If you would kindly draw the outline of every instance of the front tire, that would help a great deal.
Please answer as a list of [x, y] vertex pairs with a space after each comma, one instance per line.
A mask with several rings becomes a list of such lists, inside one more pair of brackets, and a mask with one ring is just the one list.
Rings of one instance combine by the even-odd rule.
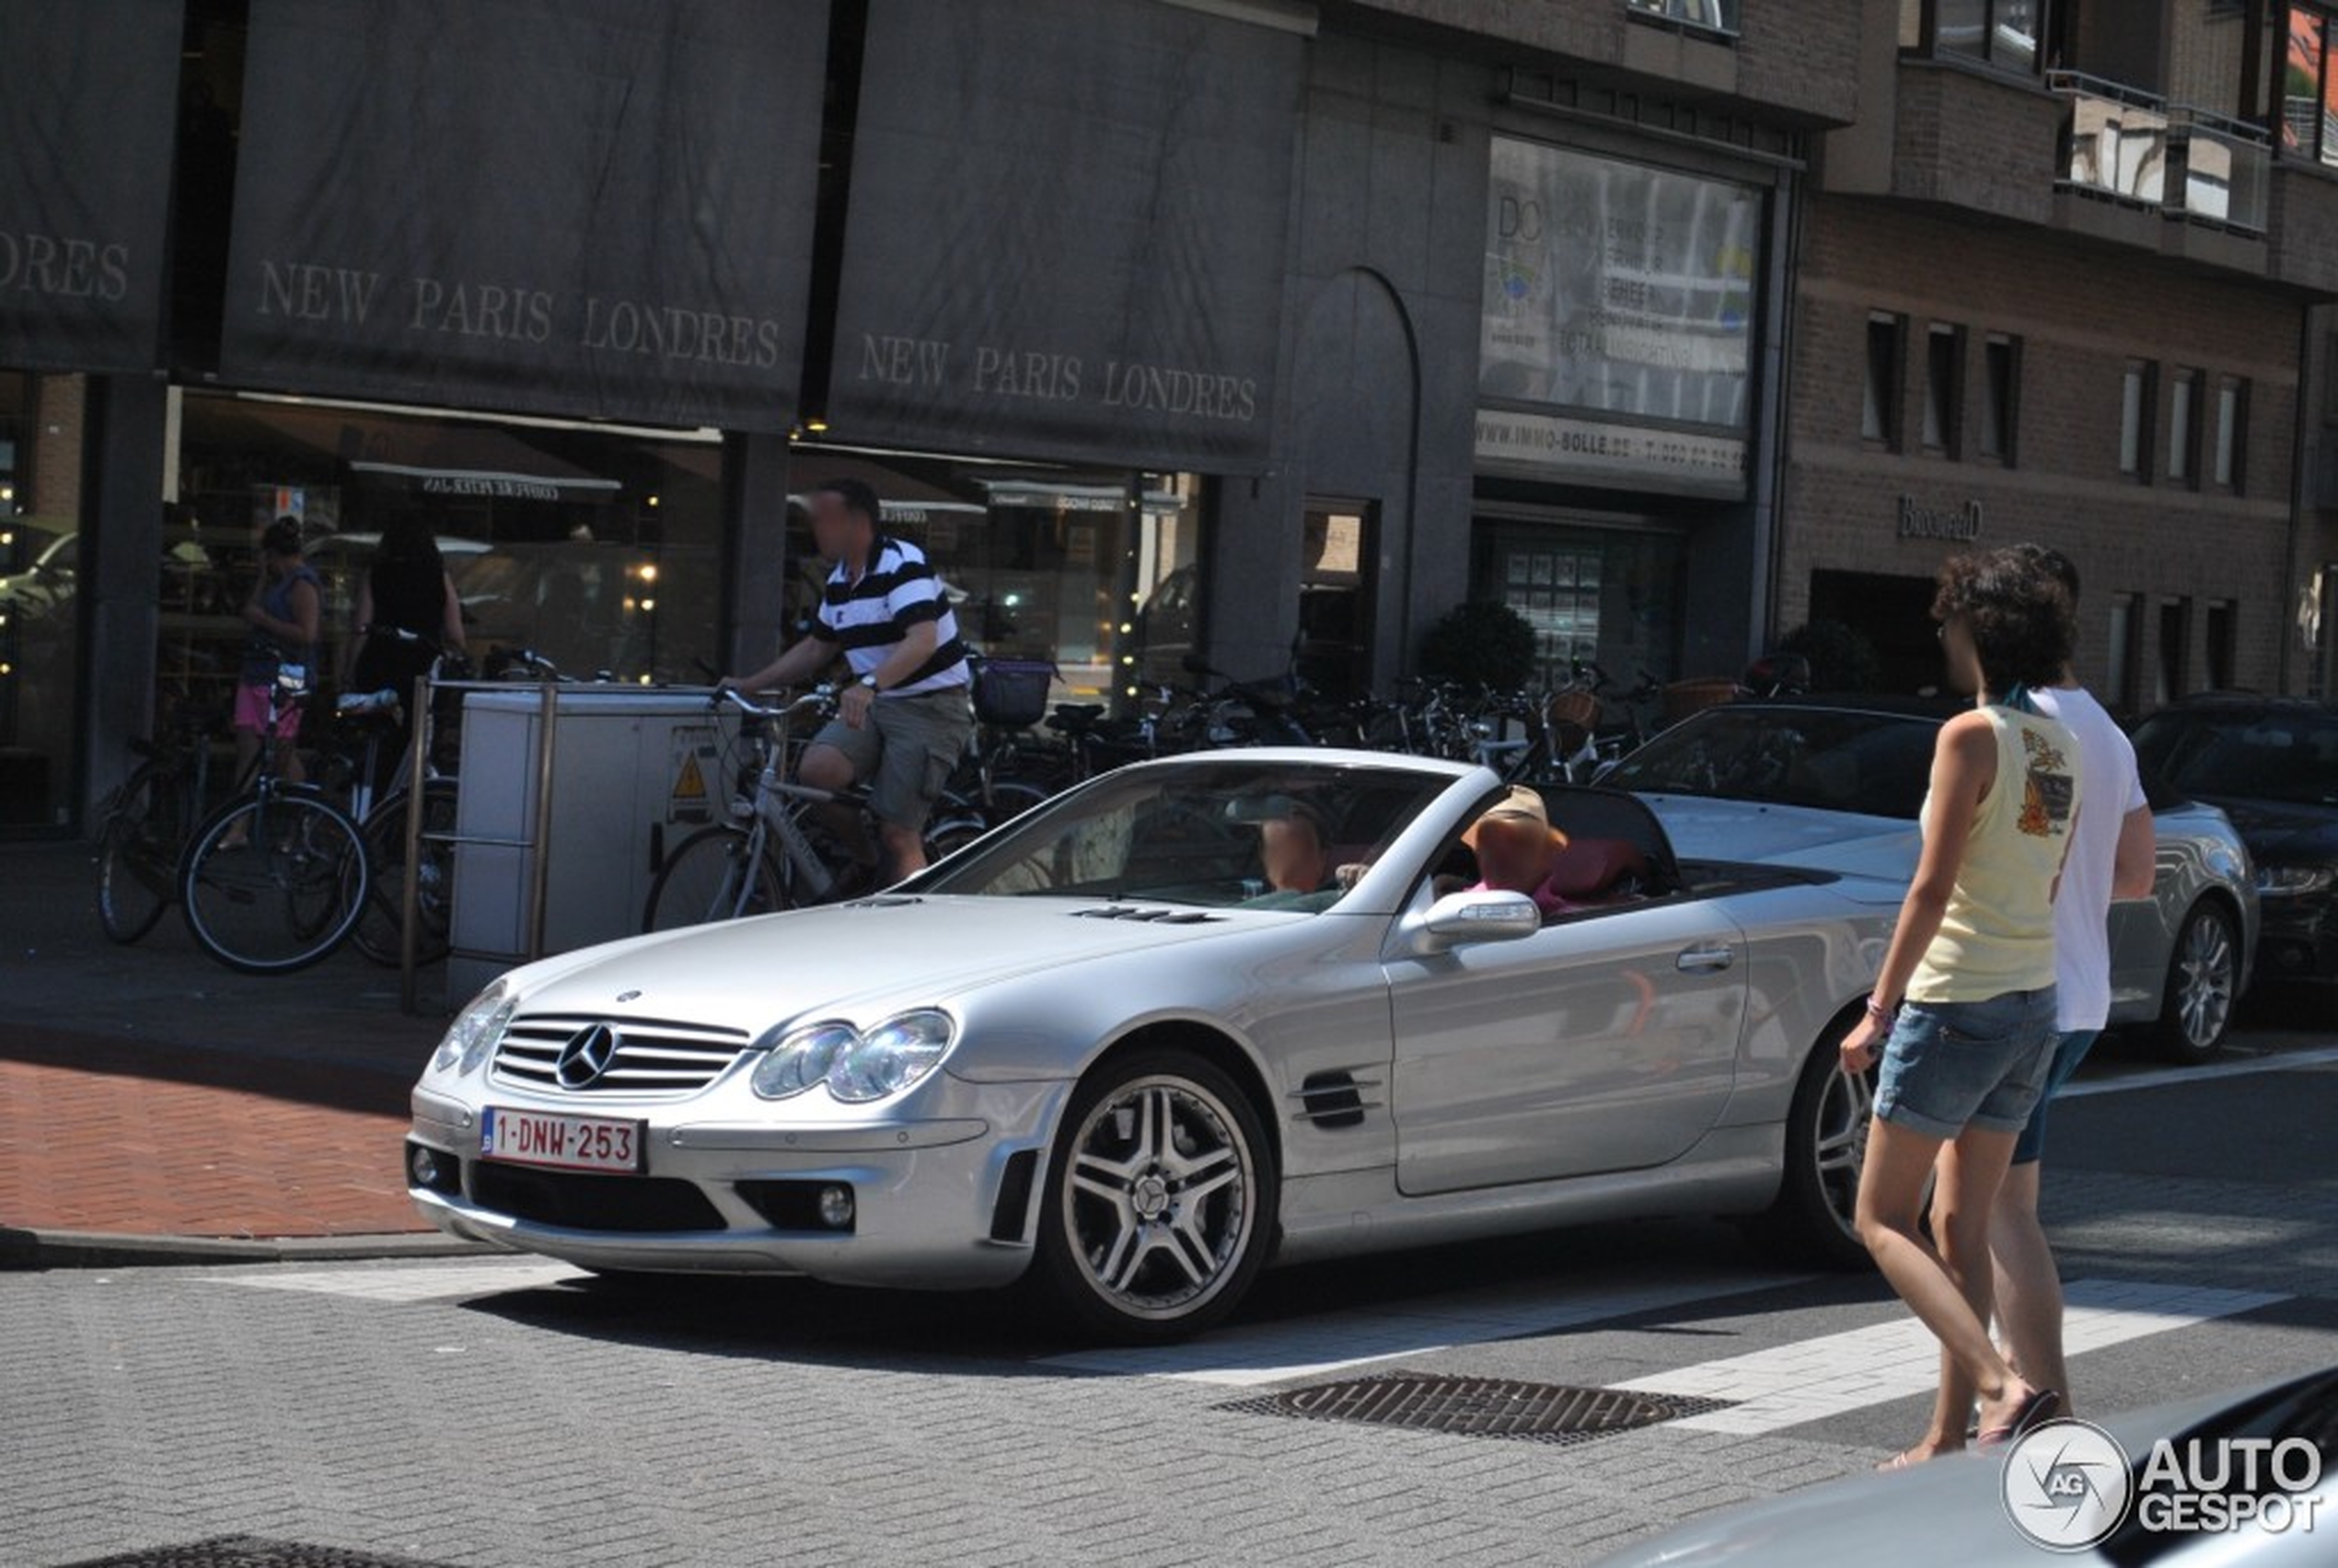
[[218, 813], [200, 830], [179, 870], [180, 902], [190, 930], [205, 951], [233, 969], [254, 974], [284, 974], [318, 963], [341, 946], [363, 912], [369, 884], [366, 853], [358, 827], [345, 814], [310, 795], [286, 793], [242, 799]]
[[1813, 1046], [1799, 1078], [1788, 1115], [1781, 1188], [1771, 1208], [1756, 1219], [1754, 1228], [1765, 1246], [1797, 1261], [1838, 1271], [1870, 1267], [1870, 1255], [1855, 1228], [1858, 1186], [1873, 1111], [1876, 1069], [1855, 1075], [1842, 1071], [1838, 1051], [1846, 1025], [1828, 1029]]
[[1075, 1326], [1095, 1338], [1123, 1343], [1158, 1343], [1191, 1336], [1221, 1321], [1244, 1297], [1271, 1248], [1279, 1204], [1279, 1176], [1272, 1148], [1250, 1100], [1223, 1071], [1187, 1051], [1146, 1050], [1105, 1062], [1074, 1094], [1055, 1140], [1041, 1215], [1034, 1276]]
[[101, 925], [110, 940], [122, 944], [135, 943], [153, 929], [176, 895], [177, 858], [187, 829], [175, 784], [152, 764], [138, 768], [124, 786], [100, 833], [98, 907]]
[[2161, 1012], [2152, 1037], [2159, 1055], [2184, 1064], [2205, 1063], [2220, 1053], [2232, 1018], [2240, 970], [2240, 944], [2235, 920], [2220, 905], [2204, 900], [2187, 913], [2171, 952]]

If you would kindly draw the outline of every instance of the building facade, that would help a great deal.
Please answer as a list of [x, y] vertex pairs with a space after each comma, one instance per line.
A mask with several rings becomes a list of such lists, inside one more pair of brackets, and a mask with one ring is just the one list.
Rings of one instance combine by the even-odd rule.
[[392, 516], [427, 517], [457, 581], [475, 652], [527, 646], [578, 674], [669, 683], [758, 663], [800, 622], [817, 568], [797, 520], [807, 486], [846, 473], [875, 484], [891, 528], [925, 547], [985, 651], [1053, 662], [1062, 696], [1134, 701], [1198, 656], [1231, 674], [1386, 689], [1440, 615], [1471, 598], [1509, 603], [1535, 626], [1545, 680], [1588, 656], [1624, 679], [1730, 674], [1789, 627], [1839, 620], [1878, 650], [1879, 680], [1918, 684], [1919, 586], [1949, 542], [2034, 536], [2073, 547], [2091, 582], [2089, 660], [2121, 651], [2135, 705], [2213, 681], [2304, 686], [2312, 661], [2297, 629], [2332, 546], [2300, 429], [2329, 409], [2306, 309], [2332, 286], [2322, 120], [2272, 63], [2303, 48], [2295, 6], [2170, 1], [2151, 49], [2097, 17], [2011, 0], [556, 0], [517, 8], [425, 0], [0, 0], [0, 831], [75, 831], [129, 765], [132, 740], [217, 711], [236, 675], [258, 531], [294, 515], [328, 584], [327, 678], [371, 544]]
[[2331, 640], [2314, 608], [2336, 538], [2302, 490], [2307, 411], [2321, 407], [2309, 317], [2338, 282], [2330, 239], [2338, 188], [2315, 137], [2338, 92], [2322, 81], [2320, 10], [2258, 4], [1894, 0], [1867, 6], [1858, 121], [1820, 144], [1800, 239], [1786, 485], [1773, 625], [1820, 628], [1811, 644], [1890, 689], [1916, 689], [1939, 678], [1927, 607], [1939, 559], [1957, 547], [2036, 540], [2066, 550], [2082, 571], [2080, 664], [2087, 680], [2130, 715], [2205, 688], [2325, 691]]

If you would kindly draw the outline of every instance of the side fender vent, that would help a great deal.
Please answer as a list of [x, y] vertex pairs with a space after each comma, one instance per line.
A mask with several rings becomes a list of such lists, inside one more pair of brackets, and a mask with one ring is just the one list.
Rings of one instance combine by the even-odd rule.
[[990, 1240], [1010, 1243], [1024, 1241], [1027, 1233], [1032, 1193], [1038, 1159], [1037, 1149], [1020, 1149], [1010, 1155], [1003, 1169], [990, 1228]]
[[1305, 1079], [1296, 1096], [1300, 1102], [1300, 1115], [1324, 1130], [1337, 1130], [1363, 1125], [1368, 1105], [1377, 1102], [1366, 1099], [1365, 1089], [1378, 1086], [1359, 1080], [1351, 1071], [1342, 1069], [1314, 1073]]

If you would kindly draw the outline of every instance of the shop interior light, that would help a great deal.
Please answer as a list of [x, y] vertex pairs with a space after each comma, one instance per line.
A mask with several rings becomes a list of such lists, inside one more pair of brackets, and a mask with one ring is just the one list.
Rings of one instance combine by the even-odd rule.
[[653, 509], [660, 506], [660, 497], [654, 493], [651, 493], [646, 498], [646, 505]]
[[654, 612], [655, 603], [654, 599], [645, 598], [640, 601], [640, 608], [643, 613]]
[[637, 573], [643, 582], [654, 582], [658, 575], [658, 568], [654, 562], [645, 562], [637, 567]]
[[807, 420], [804, 428], [813, 434], [825, 433], [829, 428], [828, 421], [821, 418], [815, 417]]

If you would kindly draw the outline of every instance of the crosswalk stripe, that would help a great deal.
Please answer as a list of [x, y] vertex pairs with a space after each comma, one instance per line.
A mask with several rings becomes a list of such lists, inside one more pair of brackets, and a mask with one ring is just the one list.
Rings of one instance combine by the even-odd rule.
[[587, 1276], [573, 1265], [528, 1258], [477, 1261], [445, 1260], [364, 1268], [291, 1270], [264, 1273], [214, 1273], [204, 1276], [207, 1282], [257, 1288], [295, 1291], [390, 1303], [416, 1303], [543, 1287]]
[[1216, 1386], [1255, 1387], [1474, 1343], [1565, 1331], [1594, 1322], [1803, 1283], [1814, 1276], [1779, 1274], [1667, 1283], [1660, 1281], [1569, 1297], [1555, 1295], [1549, 1284], [1497, 1286], [1416, 1300], [1398, 1307], [1327, 1311], [1295, 1320], [1238, 1324], [1190, 1343], [1155, 1347], [1091, 1351], [1038, 1358], [1036, 1365], [1110, 1375], [1150, 1376]]
[[[1903, 1316], [1889, 1322], [1805, 1340], [1733, 1357], [1685, 1366], [1616, 1385], [1627, 1391], [1686, 1395], [1733, 1401], [1728, 1408], [1676, 1420], [1674, 1426], [1742, 1435], [1765, 1433], [1933, 1390], [1939, 1375], [1939, 1344], [1918, 1320]], [[2287, 1296], [2132, 1281], [2080, 1280], [2066, 1286], [2065, 1342], [2069, 1356], [2288, 1300]]]

